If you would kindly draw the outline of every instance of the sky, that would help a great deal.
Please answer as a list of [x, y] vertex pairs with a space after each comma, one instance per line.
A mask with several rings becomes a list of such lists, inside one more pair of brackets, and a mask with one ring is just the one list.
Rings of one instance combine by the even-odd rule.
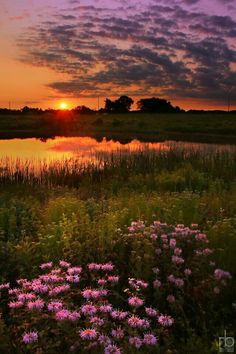
[[165, 98], [186, 109], [227, 109], [229, 97], [232, 110], [236, 108], [236, 0], [68, 0], [0, 0], [0, 107], [6, 107], [19, 108], [24, 106], [48, 108], [58, 108], [61, 102], [66, 102], [69, 108], [85, 104], [92, 108], [103, 107], [106, 96], [113, 99], [123, 95], [129, 95], [135, 100], [146, 97], [158, 97]]

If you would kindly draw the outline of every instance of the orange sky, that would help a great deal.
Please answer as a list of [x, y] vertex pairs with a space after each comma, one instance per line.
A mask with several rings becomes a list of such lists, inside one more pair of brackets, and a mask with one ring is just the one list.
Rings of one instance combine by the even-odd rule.
[[[167, 47], [157, 52], [155, 47], [146, 45], [146, 36], [138, 41], [131, 32], [125, 38], [125, 29], [117, 26], [127, 26], [126, 22], [132, 18], [133, 13], [129, 13], [129, 18], [121, 7], [114, 18], [113, 32], [102, 33], [103, 28], [98, 28], [100, 21], [105, 21], [105, 15], [107, 7], [111, 7], [109, 11], [114, 15], [115, 1], [100, 0], [100, 10], [92, 10], [96, 4], [96, 0], [80, 1], [76, 11], [69, 6], [70, 1], [64, 0], [23, 0], [16, 2], [1, 0], [0, 24], [1, 28], [0, 41], [0, 75], [1, 79], [0, 92], [0, 107], [8, 107], [10, 102], [11, 108], [21, 108], [26, 105], [31, 107], [52, 108], [59, 108], [61, 102], [66, 102], [69, 109], [82, 104], [95, 109], [98, 108], [98, 96], [100, 96], [99, 103], [100, 108], [104, 106], [104, 101], [106, 97], [114, 99], [123, 94], [128, 94], [136, 101], [143, 97], [158, 96], [165, 98], [184, 109], [228, 109], [228, 94], [227, 90], [218, 93], [219, 99], [206, 98], [206, 93], [200, 94], [187, 95], [192, 89], [186, 89], [186, 99], [181, 93], [181, 86], [176, 89], [172, 86], [171, 80], [183, 81], [188, 79], [189, 74], [185, 74], [184, 70], [195, 69], [197, 61], [193, 55], [200, 55], [206, 48], [192, 48], [187, 60], [186, 53], [183, 49], [178, 49], [168, 57]], [[236, 12], [235, 8], [218, 4], [218, 8], [212, 7], [210, 12], [204, 5], [204, 0], [199, 0], [196, 6], [183, 6], [181, 0], [176, 0], [177, 6], [184, 11], [189, 11], [189, 18], [193, 14], [199, 13], [205, 21], [210, 21], [208, 27], [216, 22], [214, 29], [215, 33], [205, 35], [202, 27], [204, 23], [199, 19], [199, 23], [183, 23], [182, 28], [183, 34], [189, 35], [190, 28], [196, 27], [190, 38], [200, 45], [200, 40], [207, 42], [209, 36], [219, 36], [218, 30], [224, 29], [226, 34], [222, 34], [222, 38], [229, 47], [218, 51], [223, 60], [230, 60], [223, 65], [228, 66], [234, 76], [230, 75], [230, 70], [227, 74], [233, 81], [229, 83], [235, 86], [236, 74], [236, 42], [234, 37], [225, 38], [227, 34], [226, 21], [232, 26], [236, 23]], [[78, 19], [86, 25], [86, 18], [97, 16], [92, 25], [97, 27], [90, 33], [96, 33], [93, 44], [97, 43], [101, 46], [109, 45], [106, 53], [109, 58], [111, 48], [116, 49], [122, 63], [125, 54], [134, 61], [130, 67], [124, 60], [124, 68], [127, 68], [127, 79], [133, 70], [145, 68], [144, 75], [150, 75], [150, 79], [145, 84], [147, 88], [147, 94], [136, 94], [142, 89], [139, 77], [137, 79], [138, 84], [133, 84], [133, 76], [126, 85], [126, 76], [124, 72], [118, 70], [117, 77], [112, 77], [112, 59], [102, 58], [101, 50], [99, 59], [96, 63], [92, 62], [92, 70], [82, 56], [80, 68], [71, 55], [68, 50], [74, 51], [73, 55], [98, 55], [98, 48], [91, 49], [91, 53], [86, 49], [75, 48], [75, 40], [81, 32], [75, 32], [74, 25]], [[164, 68], [168, 84], [152, 86], [148, 85], [153, 73], [147, 70], [147, 61], [155, 55], [158, 64], [150, 64], [155, 68], [160, 67], [162, 73]], [[77, 86], [81, 86], [81, 94], [77, 94], [73, 90], [61, 89], [58, 83], [73, 85], [75, 80]], [[72, 69], [68, 68], [63, 69], [63, 60], [59, 59], [50, 62], [46, 55], [65, 55], [65, 63], [72, 65]], [[208, 85], [207, 80], [199, 75], [207, 71], [207, 66], [202, 68], [198, 75], [192, 82], [202, 79], [203, 85]], [[235, 91], [234, 87], [231, 94], [231, 108], [236, 110]], [[214, 55], [209, 52], [212, 62], [207, 63], [209, 71], [214, 64]], [[224, 51], [232, 50], [231, 59], [226, 59]], [[171, 21], [164, 12], [159, 21]], [[116, 82], [120, 75], [124, 75], [124, 84]], [[176, 77], [172, 74], [168, 78], [169, 70], [177, 70]], [[144, 60], [136, 49], [149, 56]], [[107, 81], [107, 74], [110, 66], [111, 82]], [[49, 41], [43, 42], [40, 31], [44, 31], [44, 37]], [[182, 72], [178, 72], [182, 60], [183, 65]], [[164, 34], [162, 40], [168, 39], [169, 34]], [[56, 36], [59, 42], [51, 44]], [[93, 75], [98, 76], [98, 82], [94, 81]], [[146, 26], [147, 36], [151, 29]], [[115, 35], [116, 27], [121, 30]], [[71, 37], [64, 37], [71, 31]], [[174, 0], [170, 0], [169, 5], [174, 4]], [[93, 82], [96, 87], [93, 95]], [[89, 7], [82, 6], [83, 1]], [[212, 15], [214, 10], [218, 17]], [[164, 31], [165, 27], [157, 29]], [[160, 31], [156, 36], [162, 36]], [[40, 51], [36, 53], [38, 45]], [[71, 44], [66, 43], [71, 39]], [[40, 58], [41, 54], [46, 57]], [[90, 88], [86, 88], [89, 83]]]

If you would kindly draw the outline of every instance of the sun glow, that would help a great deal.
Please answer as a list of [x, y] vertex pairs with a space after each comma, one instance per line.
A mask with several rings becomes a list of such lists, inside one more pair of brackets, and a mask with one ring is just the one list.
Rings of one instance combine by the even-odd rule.
[[65, 110], [68, 109], [68, 104], [65, 102], [60, 102], [59, 106], [61, 110]]

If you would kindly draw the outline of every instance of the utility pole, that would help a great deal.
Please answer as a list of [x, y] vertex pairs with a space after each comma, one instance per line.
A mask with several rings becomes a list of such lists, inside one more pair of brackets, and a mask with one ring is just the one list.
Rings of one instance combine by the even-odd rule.
[[100, 97], [98, 95], [98, 112], [100, 108]]

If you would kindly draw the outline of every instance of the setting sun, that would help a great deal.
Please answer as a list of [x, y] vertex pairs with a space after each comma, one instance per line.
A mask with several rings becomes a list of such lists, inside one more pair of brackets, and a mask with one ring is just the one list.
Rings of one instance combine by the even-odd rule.
[[61, 102], [59, 105], [60, 109], [63, 110], [64, 110], [68, 109], [68, 104], [65, 102]]

